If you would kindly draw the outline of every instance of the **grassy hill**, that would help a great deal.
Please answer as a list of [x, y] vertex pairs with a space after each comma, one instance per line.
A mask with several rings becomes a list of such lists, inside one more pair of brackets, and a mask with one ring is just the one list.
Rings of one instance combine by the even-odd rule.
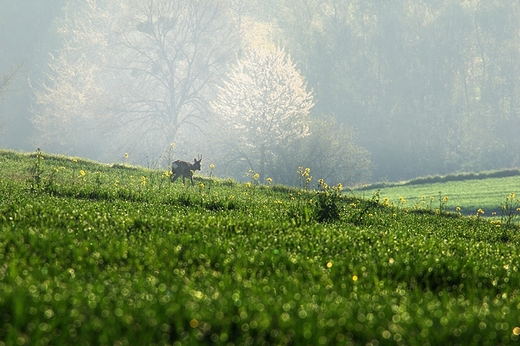
[[195, 187], [170, 184], [166, 173], [123, 165], [110, 166], [72, 158], [0, 151], [0, 345], [90, 345], [179, 345], [202, 344], [231, 345], [282, 344], [304, 345], [313, 344], [372, 345], [505, 344], [520, 340], [520, 318], [519, 231], [514, 224], [444, 212], [430, 205], [399, 209], [375, 193], [363, 198], [320, 183], [320, 191], [307, 191], [278, 186], [258, 186], [253, 178], [247, 185], [209, 177], [197, 178]]

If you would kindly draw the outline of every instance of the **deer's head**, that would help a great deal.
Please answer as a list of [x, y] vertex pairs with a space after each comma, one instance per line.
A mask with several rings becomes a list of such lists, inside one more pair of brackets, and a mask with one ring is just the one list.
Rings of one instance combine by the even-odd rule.
[[201, 170], [201, 164], [202, 156], [200, 156], [199, 159], [195, 158], [194, 159], [194, 163], [192, 167], [193, 170]]

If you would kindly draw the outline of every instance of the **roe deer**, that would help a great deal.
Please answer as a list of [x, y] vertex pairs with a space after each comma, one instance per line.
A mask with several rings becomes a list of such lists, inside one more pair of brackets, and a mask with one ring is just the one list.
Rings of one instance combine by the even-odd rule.
[[193, 178], [193, 173], [197, 170], [201, 171], [201, 163], [202, 157], [201, 155], [199, 159], [195, 158], [193, 164], [185, 161], [177, 160], [173, 162], [171, 167], [172, 173], [170, 177], [171, 182], [174, 183], [181, 175], [183, 178], [183, 184], [185, 184], [185, 177], [189, 177], [193, 186], [194, 185]]

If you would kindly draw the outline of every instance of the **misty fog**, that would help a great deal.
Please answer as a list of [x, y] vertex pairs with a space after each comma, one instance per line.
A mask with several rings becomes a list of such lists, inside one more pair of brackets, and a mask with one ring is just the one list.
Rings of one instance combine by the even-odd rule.
[[520, 164], [520, 8], [518, 0], [433, 1], [429, 0], [243, 0], [92, 0], [84, 1], [64, 0], [0, 1], [0, 148], [24, 151], [41, 151], [82, 157], [108, 163], [122, 161], [126, 152], [130, 163], [166, 170], [172, 159], [190, 160], [203, 154], [203, 173], [212, 162], [217, 176], [243, 178], [250, 169], [281, 183], [297, 184], [297, 167], [310, 167], [312, 176], [349, 185], [388, 180], [393, 181], [437, 174], [518, 168]]

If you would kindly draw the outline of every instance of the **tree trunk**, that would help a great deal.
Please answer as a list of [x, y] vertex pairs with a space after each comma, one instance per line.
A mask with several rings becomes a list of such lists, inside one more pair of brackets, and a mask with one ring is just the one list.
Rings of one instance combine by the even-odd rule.
[[265, 173], [265, 154], [266, 150], [265, 145], [263, 142], [260, 149], [261, 150], [260, 155], [260, 167], [259, 180], [257, 181], [263, 181]]

